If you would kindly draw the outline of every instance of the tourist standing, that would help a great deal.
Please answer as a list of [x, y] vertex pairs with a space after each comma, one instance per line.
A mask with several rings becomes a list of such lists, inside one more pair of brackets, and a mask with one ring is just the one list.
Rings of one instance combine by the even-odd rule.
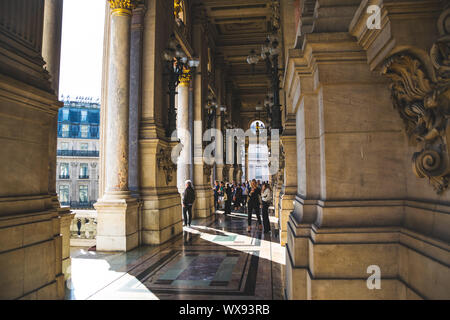
[[215, 210], [218, 210], [219, 208], [219, 194], [220, 188], [219, 183], [216, 179], [213, 189], [214, 193], [214, 204]]
[[231, 214], [231, 209], [232, 195], [232, 191], [231, 187], [229, 183], [227, 183], [226, 186], [224, 194], [225, 206], [225, 215]]
[[268, 210], [270, 205], [272, 204], [272, 191], [270, 186], [268, 183], [264, 183], [262, 189], [262, 193], [261, 197], [262, 201], [262, 216], [264, 228], [264, 233], [266, 233], [270, 232], [270, 223]]
[[248, 192], [247, 187], [245, 183], [244, 182], [241, 186], [242, 192], [242, 205], [245, 213], [245, 209], [247, 204], [247, 200]]
[[251, 182], [251, 189], [249, 193], [248, 208], [248, 225], [247, 232], [251, 232], [252, 218], [253, 213], [254, 211], [257, 217], [259, 229], [262, 230], [261, 217], [260, 215], [261, 197], [260, 189], [258, 188], [257, 183], [255, 179], [254, 178]]
[[192, 182], [188, 179], [185, 184], [186, 188], [183, 194], [182, 200], [183, 214], [184, 222], [184, 226], [191, 226], [192, 218], [192, 208], [195, 201], [195, 192], [192, 186]]

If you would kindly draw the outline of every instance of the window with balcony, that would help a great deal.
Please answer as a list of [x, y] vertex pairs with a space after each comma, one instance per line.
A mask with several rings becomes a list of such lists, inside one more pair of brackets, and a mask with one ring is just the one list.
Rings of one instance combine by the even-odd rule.
[[62, 121], [68, 121], [69, 119], [69, 110], [67, 109], [63, 109], [62, 112]]
[[88, 118], [88, 111], [86, 110], [81, 110], [81, 122], [87, 122]]
[[89, 202], [88, 191], [88, 186], [86, 185], [80, 185], [79, 188], [79, 200], [80, 204], [87, 204]]
[[89, 165], [85, 163], [81, 163], [83, 164], [80, 164], [80, 173], [79, 178], [82, 179], [89, 179], [88, 166]]
[[59, 178], [62, 179], [68, 179], [70, 178], [69, 171], [69, 164], [67, 163], [61, 163], [60, 165], [60, 169]]
[[61, 130], [62, 137], [69, 137], [69, 134], [70, 128], [69, 124], [63, 124]]
[[69, 195], [69, 186], [67, 185], [60, 185], [59, 188], [59, 192], [58, 194], [61, 205], [68, 205], [70, 204]]
[[87, 125], [81, 125], [81, 138], [88, 138], [89, 132], [89, 126]]

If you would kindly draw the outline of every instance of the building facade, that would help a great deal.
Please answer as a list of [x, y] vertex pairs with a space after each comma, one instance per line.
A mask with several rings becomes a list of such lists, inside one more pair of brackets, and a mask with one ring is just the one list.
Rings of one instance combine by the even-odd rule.
[[85, 99], [70, 100], [70, 98], [66, 98], [64, 105], [59, 111], [58, 116], [57, 164], [56, 183], [56, 188], [61, 206], [68, 206], [73, 209], [93, 209], [93, 205], [98, 198], [99, 131], [100, 117], [100, 103]]

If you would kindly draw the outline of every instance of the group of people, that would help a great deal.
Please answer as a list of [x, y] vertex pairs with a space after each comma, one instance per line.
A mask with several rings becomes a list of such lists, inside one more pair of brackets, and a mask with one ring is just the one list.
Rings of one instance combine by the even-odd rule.
[[[261, 182], [254, 179], [243, 183], [227, 183], [216, 181], [213, 188], [214, 194], [214, 203], [216, 211], [220, 209], [220, 204], [224, 204], [224, 215], [231, 214], [232, 208], [236, 211], [247, 212], [248, 224], [247, 231], [251, 233], [253, 213], [257, 216], [258, 229], [266, 233], [270, 233], [269, 207], [271, 206], [273, 198], [271, 186], [268, 182]], [[183, 216], [184, 220], [184, 226], [191, 226], [192, 218], [192, 208], [195, 201], [195, 192], [191, 181], [187, 180], [185, 184], [185, 190], [182, 197]]]
[[247, 212], [248, 224], [247, 231], [251, 233], [253, 213], [257, 218], [259, 231], [264, 229], [264, 233], [270, 232], [270, 223], [268, 210], [272, 203], [273, 196], [270, 184], [267, 181], [262, 183], [258, 180], [253, 179], [244, 183], [236, 183], [236, 180], [232, 183], [227, 183], [216, 181], [213, 188], [214, 194], [214, 203], [216, 211], [220, 209], [220, 204], [224, 202], [224, 215], [231, 214], [232, 208], [236, 211]]

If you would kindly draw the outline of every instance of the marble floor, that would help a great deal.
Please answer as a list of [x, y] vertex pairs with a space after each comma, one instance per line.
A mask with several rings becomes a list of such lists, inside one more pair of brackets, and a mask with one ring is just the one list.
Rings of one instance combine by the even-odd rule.
[[191, 227], [184, 227], [183, 234], [160, 246], [145, 246], [126, 253], [103, 253], [87, 248], [72, 248], [71, 254], [72, 258], [71, 277], [67, 283], [66, 299], [100, 299], [104, 300], [115, 299], [196, 299], [203, 300], [216, 299], [220, 300], [239, 299], [283, 299], [283, 287], [285, 256], [285, 249], [279, 244], [278, 231], [278, 220], [271, 216], [272, 233], [268, 235], [256, 230], [256, 220], [251, 234], [246, 232], [247, 216], [236, 212], [226, 216], [219, 212], [210, 219], [194, 220]]

